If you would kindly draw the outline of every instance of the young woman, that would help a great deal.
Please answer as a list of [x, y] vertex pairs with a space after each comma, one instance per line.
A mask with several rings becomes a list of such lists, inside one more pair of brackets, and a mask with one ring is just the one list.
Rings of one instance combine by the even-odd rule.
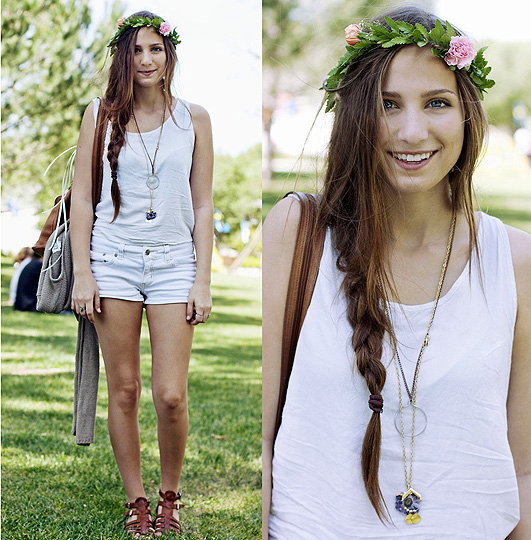
[[[209, 116], [203, 108], [174, 97], [170, 90], [177, 59], [175, 49], [179, 41], [177, 32], [158, 16], [143, 10], [118, 22], [118, 31], [110, 42], [112, 61], [105, 97], [89, 104], [83, 117], [77, 151], [72, 197], [71, 228], [75, 280], [72, 296], [72, 309], [95, 324], [106, 368], [109, 397], [108, 423], [113, 450], [124, 485], [129, 509], [125, 528], [136, 536], [180, 531], [178, 512], [180, 494], [178, 490], [188, 430], [187, 377], [194, 325], [208, 321], [211, 308], [210, 276], [213, 230], [212, 177], [213, 151]], [[153, 521], [142, 482], [138, 410], [141, 387], [139, 340], [144, 306], [148, 321], [152, 353], [152, 392], [157, 415], [161, 470], [160, 500]], [[91, 197], [91, 162], [97, 112], [102, 105], [109, 118], [104, 156], [102, 194], [94, 216]]]
[[283, 316], [301, 206], [293, 196], [282, 200], [270, 212], [264, 228], [263, 481], [264, 537], [282, 540], [417, 538], [424, 540], [494, 540], [531, 538], [531, 356], [531, 237], [473, 209], [472, 174], [478, 162], [487, 125], [479, 99], [492, 84], [482, 51], [475, 51], [470, 40], [429, 14], [417, 8], [402, 8], [372, 22], [347, 28], [348, 51], [325, 83], [329, 108], [336, 107], [324, 191], [319, 200], [318, 227], [326, 232], [319, 273], [298, 342], [280, 428], [275, 440], [275, 417], [278, 403]]

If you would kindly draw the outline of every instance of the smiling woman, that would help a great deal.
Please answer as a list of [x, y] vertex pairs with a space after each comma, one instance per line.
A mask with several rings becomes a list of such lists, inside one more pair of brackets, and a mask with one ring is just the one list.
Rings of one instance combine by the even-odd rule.
[[[397, 54], [391, 63], [383, 81], [382, 88], [383, 105], [385, 112], [382, 116], [379, 137], [379, 144], [385, 153], [389, 164], [389, 175], [395, 189], [417, 192], [433, 190], [446, 191], [448, 186], [443, 181], [459, 158], [463, 146], [464, 132], [464, 114], [454, 73], [427, 49], [410, 46], [403, 49]], [[415, 77], [406, 79], [402, 74], [415, 72]], [[437, 195], [444, 201], [444, 193]]]
[[[161, 536], [171, 531], [180, 532], [179, 511], [179, 485], [188, 431], [187, 379], [194, 325], [207, 322], [211, 310], [210, 275], [213, 229], [212, 178], [213, 152], [209, 115], [203, 108], [172, 95], [171, 84], [177, 62], [175, 47], [180, 43], [177, 31], [161, 18], [143, 10], [118, 21], [118, 30], [109, 43], [112, 59], [105, 97], [93, 100], [83, 118], [77, 150], [72, 195], [71, 238], [75, 279], [72, 294], [72, 310], [95, 325], [105, 364], [109, 396], [109, 434], [127, 497], [125, 529], [136, 537]], [[153, 519], [142, 481], [138, 412], [141, 388], [139, 341], [144, 306], [149, 326], [152, 360], [152, 394], [157, 415], [161, 473], [160, 496]], [[93, 201], [95, 180], [91, 173], [91, 160], [97, 126], [106, 132], [101, 195]]]
[[[313, 208], [304, 197], [286, 197], [271, 210], [264, 225], [263, 334], [263, 537], [281, 540], [419, 538], [426, 540], [518, 540], [531, 537], [531, 418], [521, 410], [531, 407], [531, 237], [473, 208], [472, 176], [482, 150], [487, 124], [481, 103], [484, 92], [493, 85], [483, 53], [451, 25], [418, 8], [404, 7], [368, 22], [346, 27], [347, 51], [322, 85], [328, 93], [326, 111], [335, 110], [324, 189]], [[307, 308], [299, 335], [285, 331], [306, 302]], [[305, 268], [315, 281], [301, 277]]]

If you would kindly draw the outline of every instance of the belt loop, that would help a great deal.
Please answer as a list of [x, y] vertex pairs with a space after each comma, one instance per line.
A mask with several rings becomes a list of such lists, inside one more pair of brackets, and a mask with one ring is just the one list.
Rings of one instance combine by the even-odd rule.
[[125, 244], [121, 244], [120, 243], [118, 252], [119, 258], [124, 258], [124, 254]]
[[164, 257], [166, 262], [168, 262], [172, 260], [172, 258], [170, 254], [170, 246], [167, 244], [165, 244], [164, 247]]

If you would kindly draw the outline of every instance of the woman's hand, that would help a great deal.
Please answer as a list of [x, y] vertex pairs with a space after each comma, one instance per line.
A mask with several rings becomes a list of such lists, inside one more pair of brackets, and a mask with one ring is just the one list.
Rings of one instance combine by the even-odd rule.
[[210, 315], [212, 307], [212, 301], [210, 288], [210, 284], [206, 282], [198, 282], [196, 281], [192, 287], [189, 294], [187, 309], [187, 321], [192, 325], [196, 325], [200, 323], [205, 323], [208, 319]]
[[96, 282], [91, 272], [85, 274], [75, 275], [72, 296], [71, 309], [82, 316], [88, 318], [93, 324], [95, 319], [95, 312], [101, 313], [99, 290]]

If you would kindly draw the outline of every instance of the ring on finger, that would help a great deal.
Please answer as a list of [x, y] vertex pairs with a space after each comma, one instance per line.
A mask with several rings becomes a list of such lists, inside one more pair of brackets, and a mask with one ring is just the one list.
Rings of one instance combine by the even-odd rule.
[[81, 313], [85, 311], [85, 307], [83, 306], [82, 305], [79, 309], [80, 314]]

